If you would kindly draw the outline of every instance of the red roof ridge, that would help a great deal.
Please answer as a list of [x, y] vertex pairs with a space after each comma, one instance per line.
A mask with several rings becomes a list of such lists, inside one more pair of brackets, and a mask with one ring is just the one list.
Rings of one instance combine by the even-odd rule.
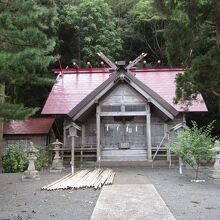
[[[62, 69], [62, 73], [65, 74], [77, 74], [84, 73], [82, 74], [89, 73], [87, 74], [98, 73], [110, 73], [114, 71], [113, 69], [109, 68], [97, 67], [99, 68], [70, 68]], [[153, 72], [174, 71], [184, 71], [184, 68], [180, 67], [166, 67], [168, 66], [162, 67], [162, 66], [160, 67], [134, 67], [130, 69], [130, 71], [139, 72]], [[52, 69], [52, 71], [56, 74], [60, 74], [61, 70], [59, 69]]]

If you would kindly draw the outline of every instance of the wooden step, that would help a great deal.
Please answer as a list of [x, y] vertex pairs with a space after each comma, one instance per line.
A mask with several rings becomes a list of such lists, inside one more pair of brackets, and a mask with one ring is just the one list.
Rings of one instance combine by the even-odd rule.
[[[84, 154], [82, 155], [74, 155], [74, 157], [96, 157], [96, 154]], [[65, 158], [71, 158], [71, 155], [65, 155]]]
[[91, 152], [89, 151], [93, 152], [96, 152], [96, 148], [75, 148], [75, 152], [82, 152], [80, 151], [87, 152]]
[[147, 158], [147, 151], [142, 149], [131, 150], [127, 150], [115, 149], [113, 150], [103, 150], [101, 156], [102, 160], [109, 161], [129, 161], [142, 160], [146, 160]]
[[145, 150], [103, 150], [101, 153], [102, 157], [109, 156], [113, 156], [111, 157], [118, 156], [138, 156], [136, 157], [141, 156], [145, 156], [147, 155], [147, 151]]

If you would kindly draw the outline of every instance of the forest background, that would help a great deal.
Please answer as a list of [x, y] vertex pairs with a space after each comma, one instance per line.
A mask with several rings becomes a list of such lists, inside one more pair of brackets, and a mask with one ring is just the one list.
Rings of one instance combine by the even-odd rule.
[[[195, 120], [202, 126], [216, 119], [215, 128], [213, 134], [218, 135], [220, 131], [220, 1], [214, 0], [102, 0], [0, 0], [0, 7], [0, 120], [17, 119], [31, 116], [38, 116], [44, 104], [54, 82], [54, 78], [51, 69], [59, 66], [57, 60], [60, 56], [63, 68], [72, 66], [74, 61], [81, 67], [85, 67], [88, 61], [95, 67], [101, 66], [97, 53], [101, 51], [113, 60], [132, 60], [143, 52], [148, 53], [146, 60], [149, 67], [159, 66], [182, 67], [186, 69], [185, 74], [177, 77], [176, 101], [189, 105], [191, 100], [196, 98], [196, 94], [201, 93], [203, 96], [209, 111], [208, 113], [194, 114], [187, 114], [188, 121]], [[0, 131], [2, 135], [2, 125]]]

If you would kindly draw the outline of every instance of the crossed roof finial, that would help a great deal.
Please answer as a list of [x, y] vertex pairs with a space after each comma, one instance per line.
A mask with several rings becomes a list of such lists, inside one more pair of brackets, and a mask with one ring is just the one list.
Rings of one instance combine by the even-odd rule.
[[[100, 52], [98, 53], [97, 53], [100, 58], [110, 66], [113, 70], [117, 70], [118, 68], [110, 59], [101, 52]], [[147, 55], [147, 53], [143, 53], [140, 55], [134, 60], [129, 63], [130, 64], [126, 66], [126, 69], [129, 70], [133, 67], [141, 60]]]

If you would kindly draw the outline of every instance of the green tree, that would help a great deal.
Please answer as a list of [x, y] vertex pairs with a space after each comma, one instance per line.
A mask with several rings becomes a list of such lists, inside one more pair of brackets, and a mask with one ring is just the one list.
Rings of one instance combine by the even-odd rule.
[[25, 147], [19, 144], [15, 144], [17, 145], [10, 145], [7, 149], [5, 153], [3, 155], [3, 166], [4, 172], [8, 173], [10, 172], [14, 173], [18, 172], [22, 172], [27, 168], [28, 164], [27, 156], [26, 155], [23, 149]]
[[135, 56], [139, 55], [142, 52], [148, 52], [148, 58], [147, 56], [148, 61], [151, 65], [155, 65], [159, 59], [166, 65], [166, 58], [164, 52], [164, 38], [163, 34], [164, 24], [166, 18], [154, 7], [154, 0], [141, 0], [136, 4], [129, 10], [127, 18], [127, 22], [129, 25], [130, 29], [125, 30], [124, 33], [125, 42], [127, 43], [128, 49], [125, 44], [125, 50], [128, 50], [128, 53], [132, 53], [136, 52]]
[[194, 122], [192, 122], [192, 128], [187, 127], [186, 126], [184, 131], [183, 132], [179, 132], [172, 142], [170, 146], [175, 155], [179, 156], [184, 161], [188, 163], [191, 167], [195, 169], [196, 173], [196, 179], [198, 178], [198, 174], [200, 165], [204, 164], [210, 161], [213, 155], [213, 151], [211, 150], [214, 146], [214, 140], [216, 139], [211, 136], [211, 131], [213, 128], [213, 123], [210, 124], [206, 127], [198, 128], [197, 124]]
[[70, 4], [66, 5], [64, 9], [64, 13], [60, 17], [60, 24], [59, 35], [61, 42], [60, 52], [65, 63], [69, 65], [72, 61], [76, 61], [79, 64], [85, 66], [87, 62], [91, 62], [92, 66], [98, 66], [100, 61], [97, 58], [97, 53], [102, 52], [113, 58], [117, 58], [121, 49], [121, 43], [120, 30], [116, 26], [115, 20], [110, 7], [104, 0], [83, 0], [78, 4]]
[[[195, 120], [201, 125], [207, 124], [214, 119], [218, 121], [220, 120], [220, 104], [219, 89], [220, 83], [219, 79], [220, 75], [220, 51], [219, 47], [220, 31], [220, 3], [216, 0], [212, 0], [208, 1], [204, 0], [189, 1], [185, 0], [154, 0], [154, 6], [162, 16], [166, 17], [164, 28], [165, 52], [169, 65], [174, 66], [181, 66], [185, 68], [185, 73], [177, 76], [176, 81], [177, 85], [175, 102], [185, 105], [191, 105], [191, 101], [197, 99], [197, 94], [200, 93], [202, 94], [208, 107], [210, 113], [202, 116], [197, 117], [197, 115], [189, 113], [187, 114], [188, 118]], [[218, 134], [220, 129], [219, 123], [216, 123], [215, 133]]]
[[[23, 89], [27, 86], [44, 85], [52, 81], [46, 77], [45, 77], [48, 65], [54, 60], [52, 53], [55, 46], [55, 42], [53, 30], [55, 30], [55, 22], [57, 17], [56, 8], [53, 0], [36, 0], [38, 1], [30, 0], [29, 1], [23, 0], [4, 0], [0, 2], [0, 45], [1, 49], [0, 54], [0, 88], [1, 92], [0, 97], [0, 107], [1, 129], [2, 127], [2, 119], [17, 119], [26, 117], [31, 115], [38, 109], [25, 107], [22, 103], [19, 103], [21, 94], [17, 91]], [[37, 94], [30, 93], [29, 96], [33, 95], [33, 99]], [[0, 131], [0, 140], [2, 137], [2, 128]], [[22, 94], [24, 100], [27, 94]]]
[[166, 25], [164, 29], [165, 44], [169, 65], [181, 65], [187, 68], [185, 74], [182, 74], [177, 77], [177, 101], [182, 101], [195, 99], [197, 93], [212, 93], [215, 95], [220, 96], [219, 86], [220, 68], [220, 50], [219, 46], [220, 42], [220, 2], [216, 0], [205, 1], [207, 0], [188, 1], [184, 0], [177, 1], [171, 0], [155, 0], [155, 6], [160, 12], [167, 17]]

